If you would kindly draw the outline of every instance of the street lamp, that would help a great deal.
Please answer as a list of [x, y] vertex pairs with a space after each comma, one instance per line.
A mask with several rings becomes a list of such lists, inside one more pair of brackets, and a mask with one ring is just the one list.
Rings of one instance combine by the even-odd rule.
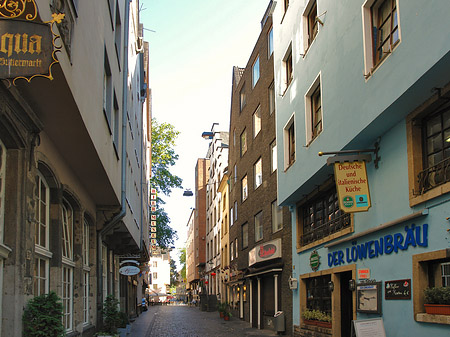
[[187, 189], [183, 192], [183, 196], [193, 196], [193, 192], [189, 189]]

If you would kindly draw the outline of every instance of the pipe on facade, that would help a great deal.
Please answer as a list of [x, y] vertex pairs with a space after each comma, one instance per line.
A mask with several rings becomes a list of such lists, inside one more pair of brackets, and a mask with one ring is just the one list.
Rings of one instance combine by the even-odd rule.
[[[97, 276], [98, 294], [100, 298], [103, 293], [102, 270], [103, 269], [102, 262], [102, 242], [105, 234], [109, 231], [121, 220], [125, 217], [126, 213], [126, 159], [127, 121], [126, 116], [128, 100], [127, 84], [128, 76], [128, 59], [129, 27], [129, 7], [132, 0], [126, 0], [125, 7], [125, 14], [124, 21], [125, 19], [124, 31], [124, 51], [123, 58], [124, 56], [123, 69], [123, 86], [122, 109], [122, 138], [121, 185], [121, 204], [119, 213], [114, 216], [98, 233], [97, 238], [97, 253], [98, 257], [97, 266]], [[97, 317], [97, 325], [102, 322], [102, 317]]]

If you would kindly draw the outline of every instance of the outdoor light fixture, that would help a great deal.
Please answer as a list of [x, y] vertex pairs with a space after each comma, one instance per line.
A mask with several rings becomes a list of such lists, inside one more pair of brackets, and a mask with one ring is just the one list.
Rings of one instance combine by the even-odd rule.
[[356, 281], [354, 279], [350, 279], [352, 280], [349, 280], [349, 290], [351, 291], [355, 291], [356, 289]]
[[329, 289], [332, 293], [334, 290], [334, 282], [333, 281], [329, 281], [328, 286]]
[[183, 196], [193, 196], [193, 192], [189, 189], [188, 189], [183, 192]]
[[210, 131], [212, 132], [203, 132], [202, 134], [202, 138], [207, 139], [213, 139], [214, 135], [214, 132]]

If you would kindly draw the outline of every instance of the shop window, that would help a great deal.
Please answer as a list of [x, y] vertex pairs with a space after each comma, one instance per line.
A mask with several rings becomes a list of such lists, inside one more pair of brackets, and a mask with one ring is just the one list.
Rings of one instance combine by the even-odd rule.
[[331, 282], [331, 274], [327, 275], [315, 277], [306, 279], [306, 293], [307, 297], [306, 302], [307, 309], [314, 310], [319, 310], [328, 314], [331, 315], [331, 291], [329, 287], [329, 283]]
[[410, 204], [415, 205], [450, 191], [450, 103], [448, 99], [450, 95], [450, 86], [448, 86], [438, 94], [434, 96], [410, 114], [407, 118], [407, 130], [410, 196]]
[[400, 41], [400, 31], [397, 7], [397, 0], [367, 0], [363, 5], [363, 31], [365, 63], [365, 71], [366, 77], [369, 77], [374, 69], [391, 53]]
[[424, 293], [424, 289], [434, 287], [450, 286], [450, 254], [446, 248], [442, 250], [413, 255], [413, 282], [412, 280], [413, 290], [414, 316], [417, 321], [421, 322], [447, 324], [449, 323], [445, 316], [439, 315], [426, 314], [424, 306], [425, 300]]
[[333, 181], [330, 180], [320, 188], [323, 188], [319, 192], [315, 192], [297, 208], [298, 222], [297, 230], [298, 234], [298, 244], [297, 248], [305, 248], [311, 244], [315, 245], [328, 239], [329, 240], [338, 236], [346, 234], [352, 230], [351, 225], [351, 215], [342, 211], [339, 207], [339, 203], [336, 188]]

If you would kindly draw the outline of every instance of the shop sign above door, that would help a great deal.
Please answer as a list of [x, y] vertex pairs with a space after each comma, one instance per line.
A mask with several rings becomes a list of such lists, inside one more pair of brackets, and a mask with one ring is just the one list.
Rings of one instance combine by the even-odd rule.
[[367, 211], [371, 206], [370, 196], [366, 169], [366, 165], [364, 161], [355, 161], [353, 162], [345, 162], [341, 163], [337, 162], [334, 164], [335, 178], [339, 201], [340, 209], [348, 213]]
[[61, 37], [53, 32], [53, 24], [61, 22], [64, 18], [64, 14], [60, 14], [56, 13], [52, 14], [53, 19], [44, 23], [40, 20], [35, 0], [7, 0], [0, 2], [0, 79], [11, 80], [15, 86], [17, 79], [24, 79], [29, 82], [35, 77], [39, 76], [53, 80], [51, 67], [57, 63], [56, 53], [59, 52], [62, 46], [54, 44]]
[[275, 239], [277, 240], [270, 241], [255, 247], [249, 251], [249, 266], [250, 266], [259, 262], [265, 261], [281, 257], [281, 239]]

